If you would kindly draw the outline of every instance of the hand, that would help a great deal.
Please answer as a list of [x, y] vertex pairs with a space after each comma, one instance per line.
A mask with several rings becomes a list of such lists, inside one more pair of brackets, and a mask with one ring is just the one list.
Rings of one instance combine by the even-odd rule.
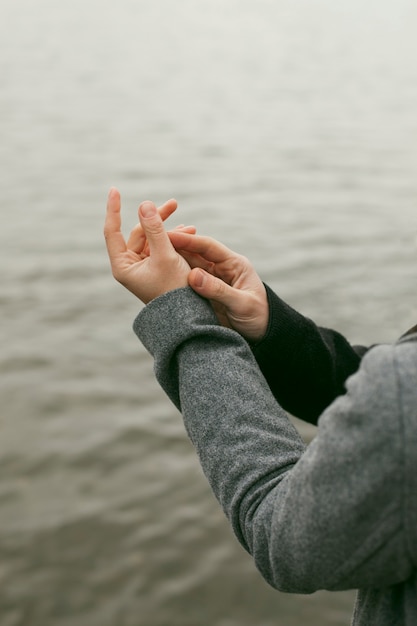
[[188, 262], [192, 270], [188, 278], [189, 284], [198, 294], [210, 300], [218, 318], [221, 324], [234, 329], [247, 339], [251, 341], [259, 341], [265, 334], [267, 329], [269, 317], [269, 309], [265, 287], [251, 264], [247, 258], [232, 251], [222, 244], [212, 238], [193, 235], [182, 232], [173, 231], [168, 234], [174, 246]]
[[127, 245], [121, 231], [121, 218], [120, 214], [121, 206], [120, 195], [117, 189], [113, 188], [109, 192], [104, 232], [107, 249], [110, 260], [113, 276], [130, 291], [146, 304], [151, 300], [171, 290], [187, 286], [190, 267], [184, 258], [175, 251], [163, 226], [163, 220], [176, 209], [176, 201], [169, 201], [158, 211], [154, 204], [148, 201], [141, 204], [138, 211], [141, 228], [135, 227], [130, 236]]

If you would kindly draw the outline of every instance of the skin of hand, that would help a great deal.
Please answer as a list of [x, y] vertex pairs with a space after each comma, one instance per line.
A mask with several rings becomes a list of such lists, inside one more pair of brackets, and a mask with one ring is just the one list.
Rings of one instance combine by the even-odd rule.
[[[174, 200], [169, 201], [158, 210], [152, 202], [146, 201], [141, 204], [138, 211], [140, 226], [136, 226], [131, 233], [127, 244], [121, 232], [121, 203], [120, 194], [117, 189], [113, 188], [109, 192], [104, 230], [104, 234], [112, 271], [114, 278], [146, 304], [155, 298], [171, 290], [187, 286], [190, 267], [184, 257], [175, 250], [163, 225], [163, 221], [177, 208]], [[195, 228], [191, 227], [191, 232], [195, 232]]]
[[188, 278], [189, 285], [200, 295], [210, 300], [212, 305], [221, 324], [234, 329], [251, 342], [259, 341], [266, 334], [269, 318], [269, 307], [265, 287], [249, 260], [245, 257], [234, 252], [213, 238], [200, 236], [176, 231], [171, 231], [169, 236], [174, 246], [187, 261], [192, 269]]

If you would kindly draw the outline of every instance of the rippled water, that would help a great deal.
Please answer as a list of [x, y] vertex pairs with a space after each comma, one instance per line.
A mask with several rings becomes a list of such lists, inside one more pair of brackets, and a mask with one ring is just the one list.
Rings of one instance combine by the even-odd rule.
[[243, 626], [348, 625], [354, 593], [285, 596], [268, 588], [236, 542], [206, 484], [177, 414], [153, 379], [151, 360], [130, 329], [139, 304], [110, 278], [101, 234], [106, 191], [113, 184], [122, 190], [126, 232], [135, 222], [138, 202], [148, 197], [160, 202], [173, 195], [179, 202], [178, 221], [190, 223], [251, 257], [262, 276], [286, 299], [321, 324], [335, 326], [355, 342], [391, 341], [416, 321], [417, 89], [416, 5], [414, 1], [326, 0], [175, 0], [72, 0], [71, 4], [44, 0], [3, 0], [0, 12], [1, 247], [1, 271], [0, 604], [1, 626]]

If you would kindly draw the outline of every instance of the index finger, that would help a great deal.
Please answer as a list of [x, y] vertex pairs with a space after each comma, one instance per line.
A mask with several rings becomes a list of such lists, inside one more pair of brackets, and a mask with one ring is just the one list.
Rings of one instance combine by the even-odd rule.
[[121, 207], [120, 192], [115, 188], [111, 188], [108, 196], [107, 207], [104, 229], [104, 235], [109, 256], [111, 260], [117, 256], [117, 255], [126, 251], [126, 244], [122, 233], [121, 232], [121, 218], [120, 213]]
[[200, 255], [202, 257], [209, 262], [220, 263], [226, 260], [235, 254], [234, 252], [216, 240], [210, 237], [189, 234], [179, 231], [172, 231], [168, 233], [173, 245], [176, 249]]

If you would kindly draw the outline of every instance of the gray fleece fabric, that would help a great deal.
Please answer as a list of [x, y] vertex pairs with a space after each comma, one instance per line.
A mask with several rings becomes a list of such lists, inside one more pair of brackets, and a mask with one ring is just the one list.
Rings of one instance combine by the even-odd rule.
[[155, 373], [160, 384], [182, 414], [187, 432], [198, 454], [203, 470], [239, 541], [252, 556], [262, 575], [269, 584], [284, 592], [311, 593], [320, 589], [334, 590], [359, 589], [352, 624], [364, 626], [417, 626], [417, 335], [413, 335], [392, 346], [376, 346], [365, 356], [357, 373], [348, 380], [346, 393], [327, 408], [319, 419], [317, 436], [307, 448], [284, 411], [277, 403], [259, 369], [248, 345], [236, 332], [219, 326], [209, 304], [187, 288], [170, 292], [154, 300], [143, 309], [134, 322], [134, 331], [155, 359]]

